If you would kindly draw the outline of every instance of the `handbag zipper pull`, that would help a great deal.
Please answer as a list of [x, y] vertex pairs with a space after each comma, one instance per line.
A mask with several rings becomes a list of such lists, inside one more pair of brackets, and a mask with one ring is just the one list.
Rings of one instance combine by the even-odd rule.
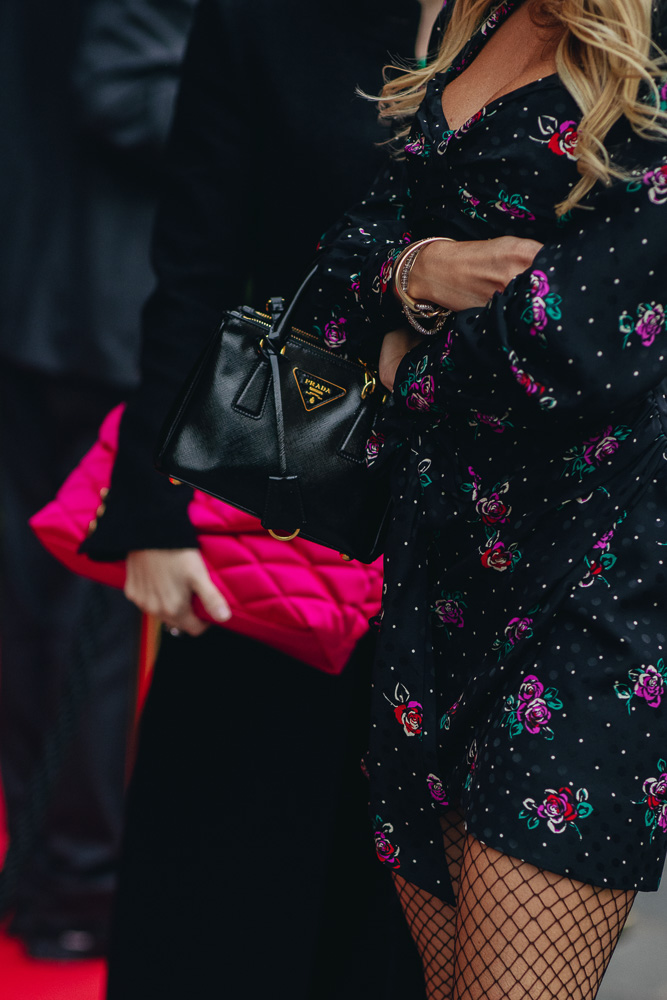
[[284, 311], [285, 307], [285, 300], [281, 297], [271, 297], [267, 302], [266, 308], [274, 322], [278, 320], [280, 316]]

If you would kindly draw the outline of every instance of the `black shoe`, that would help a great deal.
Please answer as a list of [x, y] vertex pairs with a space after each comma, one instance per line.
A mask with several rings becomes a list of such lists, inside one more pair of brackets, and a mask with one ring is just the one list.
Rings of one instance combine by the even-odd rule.
[[22, 936], [29, 955], [36, 959], [62, 961], [75, 961], [95, 959], [105, 957], [107, 953], [107, 942], [102, 936], [90, 930], [71, 928], [59, 932], [41, 933], [34, 933]]

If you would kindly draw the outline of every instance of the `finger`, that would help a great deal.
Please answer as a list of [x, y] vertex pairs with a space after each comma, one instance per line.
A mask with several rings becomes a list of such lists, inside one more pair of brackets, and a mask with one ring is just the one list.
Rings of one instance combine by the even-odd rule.
[[205, 567], [191, 582], [192, 590], [199, 598], [206, 611], [214, 621], [225, 622], [231, 618], [232, 613], [228, 603], [225, 598], [213, 583]]
[[176, 635], [183, 633], [196, 637], [202, 634], [210, 627], [210, 623], [205, 622], [200, 619], [192, 612], [172, 618], [163, 621], [164, 628], [171, 634]]

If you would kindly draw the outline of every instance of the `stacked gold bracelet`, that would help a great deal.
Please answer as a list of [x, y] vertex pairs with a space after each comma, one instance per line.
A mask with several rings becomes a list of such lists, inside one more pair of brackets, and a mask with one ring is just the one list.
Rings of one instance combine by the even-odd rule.
[[[445, 237], [431, 237], [408, 245], [397, 258], [394, 269], [394, 285], [398, 296], [401, 301], [403, 310], [411, 326], [423, 335], [429, 336], [438, 332], [444, 325], [447, 318], [452, 314], [452, 310], [431, 302], [416, 300], [408, 292], [409, 277], [412, 268], [420, 252], [427, 244], [439, 241], [455, 242], [455, 240]], [[424, 326], [423, 321], [433, 320], [433, 324], [429, 326]]]

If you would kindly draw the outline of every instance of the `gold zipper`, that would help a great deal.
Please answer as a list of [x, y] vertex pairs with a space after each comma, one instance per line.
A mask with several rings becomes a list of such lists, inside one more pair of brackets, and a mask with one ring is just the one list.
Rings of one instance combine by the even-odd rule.
[[[270, 315], [253, 310], [252, 312], [243, 312], [239, 315], [263, 327], [272, 328], [272, 324]], [[296, 333], [316, 342], [319, 342], [320, 338], [316, 335], [295, 327], [291, 327], [291, 332]], [[260, 316], [265, 319], [259, 319]]]
[[[362, 392], [362, 398], [366, 398], [376, 389], [376, 374], [360, 359], [356, 361], [348, 358], [339, 358], [339, 360], [360, 368], [364, 371], [365, 383]], [[263, 327], [271, 329], [273, 325], [269, 314], [254, 310], [250, 312], [242, 312], [243, 317]], [[310, 344], [323, 353], [328, 354], [328, 349], [322, 345], [320, 338], [314, 334], [291, 326], [291, 333], [307, 338], [306, 342]], [[265, 319], [257, 318], [261, 316]], [[280, 353], [284, 353], [284, 348]]]

